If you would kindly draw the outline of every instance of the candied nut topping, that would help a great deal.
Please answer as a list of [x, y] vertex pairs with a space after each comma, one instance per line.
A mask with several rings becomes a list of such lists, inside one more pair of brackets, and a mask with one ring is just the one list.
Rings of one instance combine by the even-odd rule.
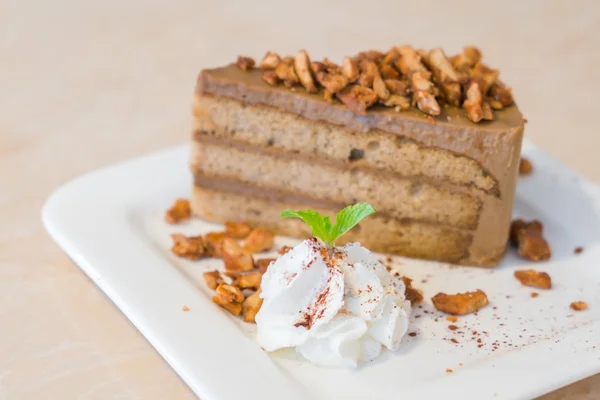
[[165, 221], [169, 223], [174, 224], [190, 218], [192, 213], [189, 201], [185, 199], [177, 199], [173, 205], [169, 208], [165, 214]]
[[254, 262], [251, 253], [247, 250], [243, 248], [232, 238], [226, 237], [220, 241], [221, 258], [222, 257], [227, 271], [249, 271], [254, 269]]
[[268, 259], [264, 259], [256, 260], [255, 265], [256, 263], [256, 267], [260, 272], [265, 273], [267, 269], [271, 263], [272, 262], [277, 260], [274, 258], [266, 258]]
[[[368, 108], [378, 104], [400, 111], [415, 107], [429, 116], [439, 116], [442, 112], [442, 106], [462, 107], [471, 121], [476, 122], [494, 120], [494, 110], [500, 110], [514, 104], [511, 90], [498, 79], [499, 71], [490, 68], [481, 62], [482, 54], [476, 47], [466, 46], [461, 54], [449, 57], [439, 47], [428, 51], [420, 49], [416, 50], [410, 46], [396, 46], [385, 53], [374, 50], [361, 52], [353, 57], [344, 57], [341, 66], [326, 58], [321, 61], [311, 61], [307, 52], [303, 49], [293, 57], [282, 57], [270, 51], [265, 54], [259, 66], [263, 71], [263, 79], [272, 87], [282, 84], [290, 89], [300, 84], [309, 92], [321, 96], [329, 103], [336, 103], [336, 98], [356, 114], [365, 115]], [[254, 65], [254, 61], [247, 57], [238, 57], [238, 64], [243, 71], [250, 70]]]
[[290, 251], [293, 247], [285, 245], [283, 246], [277, 250], [277, 253], [281, 255], [283, 255]]
[[529, 270], [519, 270], [514, 272], [514, 275], [523, 285], [543, 289], [551, 289], [552, 285], [550, 276], [545, 272], [539, 272], [531, 269]]
[[576, 311], [580, 311], [584, 310], [588, 308], [588, 304], [586, 302], [580, 301], [575, 301], [570, 304], [570, 308]]
[[263, 273], [260, 271], [252, 271], [237, 278], [233, 283], [233, 285], [241, 289], [256, 289], [260, 288], [260, 285]]
[[241, 222], [227, 221], [223, 224], [225, 225], [225, 230], [228, 236], [235, 239], [245, 239], [249, 235], [251, 231], [251, 226], [246, 222]]
[[455, 315], [462, 315], [472, 313], [488, 305], [488, 300], [486, 294], [480, 290], [473, 292], [469, 292], [450, 295], [443, 293], [439, 293], [432, 298], [435, 308], [443, 312]]
[[202, 236], [196, 236], [188, 237], [180, 233], [176, 233], [171, 235], [173, 243], [171, 250], [175, 255], [192, 260], [197, 260], [204, 256], [208, 255], [207, 254], [204, 241]]
[[220, 284], [216, 289], [216, 297], [218, 297], [222, 303], [242, 302], [244, 300], [244, 296], [240, 289], [232, 285], [224, 284]]
[[423, 296], [420, 291], [412, 287], [412, 279], [404, 276], [400, 278], [403, 280], [406, 289], [405, 292], [405, 296], [408, 301], [410, 301], [411, 304], [415, 304], [419, 303], [423, 300]]
[[533, 166], [531, 162], [527, 159], [522, 157], [520, 160], [519, 167], [519, 175], [525, 176], [530, 175], [533, 171]]
[[261, 290], [259, 289], [253, 293], [244, 300], [242, 304], [243, 318], [245, 322], [255, 323], [255, 317], [262, 305], [263, 301], [260, 297]]
[[255, 62], [253, 58], [242, 56], [238, 56], [236, 64], [238, 65], [238, 67], [244, 71], [246, 71], [254, 67], [255, 66]]
[[229, 235], [225, 232], [211, 232], [205, 235], [204, 235], [203, 239], [205, 243], [206, 251], [206, 257], [221, 257], [221, 241]]
[[207, 285], [211, 290], [215, 290], [219, 285], [225, 283], [222, 277], [221, 276], [220, 272], [215, 270], [215, 271], [204, 272], [203, 277]]
[[244, 244], [244, 249], [251, 253], [257, 253], [267, 251], [273, 247], [274, 243], [274, 234], [270, 231], [265, 228], [259, 227], [254, 229], [253, 229], [247, 237]]
[[549, 244], [543, 237], [543, 226], [540, 221], [534, 220], [530, 222], [526, 222], [520, 219], [517, 219], [512, 222], [510, 229], [510, 236], [509, 238], [512, 245], [517, 247], [519, 256], [532, 261], [541, 261], [550, 259], [551, 255], [551, 250]]

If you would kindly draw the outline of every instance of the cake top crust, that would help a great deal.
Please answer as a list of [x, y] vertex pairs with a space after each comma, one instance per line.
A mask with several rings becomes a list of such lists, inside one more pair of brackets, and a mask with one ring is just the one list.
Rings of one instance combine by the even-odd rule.
[[476, 124], [468, 118], [464, 108], [448, 105], [441, 107], [439, 114], [434, 116], [424, 113], [416, 107], [411, 107], [401, 110], [378, 103], [372, 105], [362, 114], [358, 114], [339, 101], [330, 101], [323, 95], [324, 91], [321, 87], [320, 92], [310, 93], [300, 86], [288, 88], [284, 85], [271, 86], [263, 78], [264, 71], [255, 67], [244, 71], [234, 64], [223, 67], [203, 70], [198, 79], [196, 93], [229, 97], [251, 104], [258, 104], [276, 107], [288, 112], [294, 112], [315, 119], [346, 126], [362, 131], [366, 131], [374, 128], [386, 131], [394, 131], [393, 126], [402, 125], [434, 125], [438, 127], [436, 137], [441, 129], [448, 133], [455, 132], [449, 138], [459, 139], [455, 134], [459, 131], [505, 132], [517, 129], [523, 130], [524, 120], [515, 103], [494, 111], [493, 120], [483, 120]]
[[374, 50], [361, 52], [352, 57], [344, 57], [343, 62], [339, 65], [326, 58], [321, 61], [311, 61], [305, 49], [292, 56], [283, 57], [268, 51], [258, 65], [251, 57], [239, 56], [236, 63], [240, 70], [252, 75], [259, 71], [263, 81], [274, 87], [284, 87], [290, 90], [302, 90], [331, 104], [342, 104], [357, 115], [366, 115], [368, 109], [385, 107], [400, 112], [415, 109], [429, 116], [435, 117], [444, 114], [444, 108], [460, 108], [468, 119], [475, 123], [495, 120], [495, 112], [514, 105], [511, 89], [498, 79], [499, 72], [482, 63], [482, 53], [476, 48], [471, 46], [465, 47], [462, 53], [448, 58], [440, 47], [428, 51], [420, 49], [416, 50], [409, 46], [396, 46], [386, 53]]

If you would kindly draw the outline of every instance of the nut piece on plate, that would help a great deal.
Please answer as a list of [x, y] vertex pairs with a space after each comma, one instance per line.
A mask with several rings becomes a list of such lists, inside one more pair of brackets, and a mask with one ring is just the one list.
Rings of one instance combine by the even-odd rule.
[[539, 272], [531, 269], [529, 270], [519, 270], [514, 272], [514, 276], [525, 286], [536, 287], [542, 289], [551, 289], [552, 285], [550, 276], [545, 272]]
[[524, 176], [530, 175], [533, 171], [533, 166], [531, 162], [527, 159], [523, 157], [520, 159], [519, 170], [519, 175]]
[[377, 95], [373, 90], [357, 85], [352, 85], [346, 87], [338, 93], [336, 95], [340, 101], [346, 105], [353, 112], [360, 115], [366, 115], [367, 108], [373, 105], [377, 100]]
[[580, 311], [584, 310], [588, 308], [588, 304], [586, 302], [580, 301], [575, 301], [570, 304], [570, 308], [576, 311]]
[[254, 262], [251, 253], [244, 249], [232, 238], [226, 237], [220, 242], [220, 252], [224, 262], [226, 271], [249, 271], [254, 269]]
[[215, 270], [213, 271], [205, 272], [203, 273], [203, 277], [207, 285], [211, 290], [215, 290], [219, 285], [225, 283], [219, 271]]
[[228, 236], [226, 232], [211, 232], [203, 236], [207, 252], [206, 255], [209, 257], [221, 257], [221, 241]]
[[314, 93], [318, 91], [315, 85], [313, 77], [311, 73], [310, 60], [306, 51], [302, 49], [295, 57], [294, 62], [295, 70], [300, 81], [305, 88], [308, 93]]
[[185, 199], [177, 199], [173, 205], [169, 208], [165, 214], [165, 221], [172, 224], [178, 223], [178, 222], [189, 219], [191, 216], [191, 209], [189, 201]]
[[252, 271], [252, 272], [242, 275], [235, 280], [233, 284], [241, 289], [259, 289], [260, 287], [263, 272], [259, 271]]
[[405, 292], [405, 297], [411, 304], [415, 304], [420, 303], [423, 299], [423, 297], [421, 293], [416, 289], [412, 287], [412, 279], [404, 276], [400, 278], [403, 280], [406, 289]]
[[245, 71], [254, 67], [255, 63], [254, 59], [253, 59], [249, 57], [242, 56], [238, 56], [236, 64], [237, 64], [239, 68]]
[[267, 51], [260, 64], [260, 68], [263, 69], [275, 69], [280, 62], [280, 57], [278, 54], [268, 51]]
[[225, 230], [228, 236], [235, 239], [244, 239], [250, 234], [251, 230], [250, 225], [246, 222], [242, 222], [226, 221], [224, 225], [225, 225]]
[[236, 316], [240, 314], [242, 310], [242, 306], [241, 302], [245, 299], [240, 289], [234, 286], [226, 284], [220, 284], [216, 289], [216, 294], [212, 297], [213, 302], [221, 306]]
[[278, 254], [283, 255], [285, 254], [293, 248], [293, 247], [285, 245], [281, 247], [277, 250], [277, 252]]
[[199, 236], [188, 237], [184, 235], [179, 233], [174, 233], [176, 234], [171, 234], [171, 236], [173, 243], [171, 250], [176, 256], [187, 258], [191, 260], [197, 260], [206, 255], [206, 250], [203, 238]]
[[243, 321], [254, 323], [255, 321], [255, 317], [262, 305], [263, 300], [259, 297], [261, 290], [259, 289], [245, 299], [242, 304], [243, 314]]
[[274, 244], [274, 236], [272, 232], [262, 227], [254, 228], [247, 237], [244, 244], [244, 249], [251, 253], [257, 253], [270, 250]]
[[277, 260], [274, 258], [269, 258], [265, 259], [262, 259], [258, 260], [255, 262], [256, 266], [257, 269], [262, 273], [266, 272], [267, 269], [272, 262]]
[[473, 292], [469, 292], [450, 295], [443, 293], [439, 293], [432, 298], [435, 308], [443, 312], [455, 315], [462, 315], [472, 313], [488, 305], [488, 300], [486, 294], [480, 290]]
[[543, 237], [543, 226], [540, 221], [534, 220], [529, 222], [519, 219], [512, 221], [510, 229], [510, 241], [513, 245], [518, 247], [518, 253], [520, 257], [534, 261], [539, 261], [548, 260], [551, 256], [551, 250], [549, 244]]

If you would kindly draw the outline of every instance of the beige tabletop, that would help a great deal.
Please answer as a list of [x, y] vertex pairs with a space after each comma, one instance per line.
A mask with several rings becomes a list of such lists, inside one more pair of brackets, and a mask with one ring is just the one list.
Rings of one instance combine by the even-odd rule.
[[[600, 182], [600, 134], [596, 123], [600, 90], [600, 2], [594, 1], [451, 1], [301, 1], [290, 3], [262, 0], [230, 2], [188, 0], [176, 2], [103, 0], [12, 1], [0, 0], [0, 399], [191, 399], [194, 395], [104, 294], [84, 275], [50, 239], [40, 224], [40, 209], [48, 195], [60, 184], [95, 168], [187, 141], [188, 136], [191, 93], [199, 68], [231, 62], [240, 52], [259, 57], [267, 49], [290, 53], [305, 47], [316, 57], [329, 55], [336, 59], [360, 49], [410, 43], [420, 47], [444, 46], [451, 53], [472, 42], [484, 49], [487, 62], [501, 69], [501, 77], [513, 87], [517, 100], [528, 121], [526, 136], [587, 177]], [[543, 397], [547, 399], [600, 399], [600, 375]]]

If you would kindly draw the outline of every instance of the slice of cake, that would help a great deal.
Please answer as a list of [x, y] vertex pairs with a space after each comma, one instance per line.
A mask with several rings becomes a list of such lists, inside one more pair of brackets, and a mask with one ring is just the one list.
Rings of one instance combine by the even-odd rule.
[[356, 227], [345, 237], [345, 241], [359, 241], [371, 250], [462, 264], [493, 266], [502, 258], [507, 241], [525, 121], [513, 101], [510, 90], [498, 78], [498, 72], [481, 63], [481, 53], [471, 46], [455, 57], [447, 58], [442, 50], [420, 51], [404, 45], [385, 53], [370, 51], [346, 58], [338, 65], [326, 59], [321, 62], [311, 62], [306, 52], [283, 58], [269, 52], [257, 68], [250, 58], [240, 57], [235, 65], [201, 71], [195, 94], [191, 168], [195, 183], [192, 207], [195, 214], [213, 221], [244, 220], [265, 226], [280, 234], [304, 238], [311, 233], [298, 221], [279, 218], [282, 209], [312, 208], [324, 214], [332, 215], [345, 205], [366, 201], [378, 209], [376, 214]]

